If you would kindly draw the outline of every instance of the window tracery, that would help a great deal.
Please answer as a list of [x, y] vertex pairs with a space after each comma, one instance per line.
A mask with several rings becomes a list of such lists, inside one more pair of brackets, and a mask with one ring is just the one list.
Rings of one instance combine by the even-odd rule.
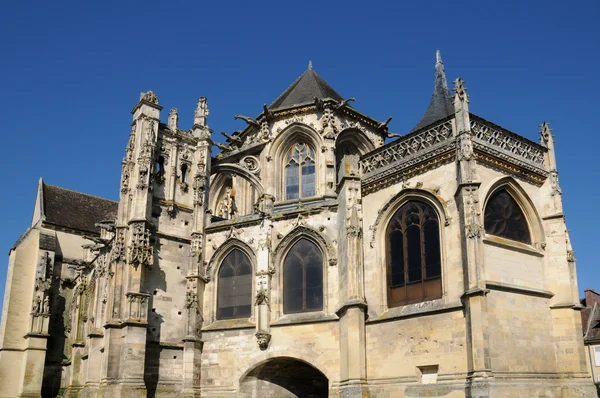
[[524, 213], [514, 198], [504, 189], [500, 189], [491, 195], [486, 206], [484, 218], [484, 227], [486, 233], [492, 235], [508, 239], [527, 244], [531, 244], [531, 237], [527, 221]]
[[419, 201], [409, 201], [400, 207], [393, 216], [387, 228], [386, 235], [386, 266], [388, 301], [388, 306], [391, 307], [435, 299], [441, 297], [441, 259], [439, 222], [436, 212], [431, 206]]
[[313, 196], [316, 194], [315, 183], [315, 157], [313, 149], [305, 143], [296, 143], [288, 152], [286, 156], [284, 165], [285, 171], [285, 194], [286, 200]]
[[291, 248], [285, 258], [283, 267], [284, 313], [293, 313], [315, 311], [319, 311], [323, 309], [323, 256], [321, 251], [314, 243], [307, 239], [301, 238]]
[[249, 257], [239, 249], [233, 249], [223, 260], [219, 269], [218, 275], [217, 312], [216, 317], [218, 320], [250, 317], [251, 313], [252, 297], [252, 268]]

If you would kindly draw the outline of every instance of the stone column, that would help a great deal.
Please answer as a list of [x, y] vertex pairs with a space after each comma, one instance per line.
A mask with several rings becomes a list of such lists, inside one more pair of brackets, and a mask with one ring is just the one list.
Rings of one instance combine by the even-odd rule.
[[271, 245], [272, 222], [268, 213], [263, 219], [260, 234], [259, 247], [257, 253], [256, 292], [255, 300], [256, 330], [255, 336], [256, 336], [258, 345], [261, 350], [267, 350], [271, 339], [270, 326], [270, 312], [271, 280], [274, 273], [274, 268], [271, 263], [270, 253]]
[[128, 178], [122, 177], [121, 194], [116, 235], [113, 245], [111, 258], [115, 263], [115, 270], [111, 300], [112, 312], [109, 321], [105, 324], [106, 334], [105, 357], [103, 383], [118, 382], [105, 389], [117, 389], [112, 393], [119, 396], [130, 396], [145, 392], [144, 371], [149, 294], [142, 291], [142, 282], [145, 268], [153, 265], [155, 260], [152, 238], [154, 227], [151, 222], [151, 215], [154, 157], [158, 133], [161, 108], [157, 96], [151, 91], [141, 94], [139, 103], [133, 108], [133, 126], [132, 137], [128, 146], [124, 167], [129, 173]]
[[207, 212], [212, 144], [210, 137], [210, 130], [205, 121], [209, 113], [206, 98], [200, 96], [194, 116], [193, 136], [199, 139], [194, 155], [195, 160], [193, 185], [194, 197], [193, 206], [194, 210], [192, 224], [190, 256], [190, 261], [188, 269], [186, 289], [186, 335], [183, 340], [184, 346], [183, 358], [182, 397], [200, 397], [201, 375], [201, 357], [203, 345], [201, 331], [203, 320], [202, 307], [203, 309], [205, 285], [211, 278], [206, 271], [204, 255], [205, 240], [204, 231], [205, 226], [210, 222], [210, 216]]
[[456, 201], [460, 215], [462, 251], [465, 292], [462, 297], [465, 310], [467, 325], [468, 372], [467, 381], [467, 389], [472, 396], [489, 397], [489, 388], [487, 382], [492, 376], [488, 333], [487, 328], [487, 306], [485, 280], [483, 263], [482, 219], [479, 197], [480, 182], [477, 175], [475, 156], [473, 149], [472, 136], [468, 106], [469, 100], [462, 79], [458, 78], [455, 82], [454, 106], [455, 110], [455, 132], [457, 147], [457, 176], [458, 188], [456, 194]]
[[571, 245], [562, 205], [562, 193], [559, 184], [553, 135], [548, 123], [544, 122], [541, 126], [541, 144], [547, 148], [545, 159], [545, 165], [549, 175], [548, 179], [541, 189], [544, 194], [544, 212], [542, 216], [545, 235], [545, 274], [551, 290], [554, 294], [550, 301], [550, 307], [552, 312], [553, 334], [556, 344], [557, 371], [563, 373], [570, 373], [580, 377], [588, 377], [583, 339], [580, 310], [584, 307], [579, 304], [578, 287], [576, 276], [576, 260]]
[[338, 261], [341, 308], [336, 312], [340, 318], [339, 326], [340, 330], [340, 397], [365, 397], [369, 396], [366, 371], [366, 348], [365, 325], [367, 306], [364, 294], [364, 267], [362, 247], [363, 241], [361, 197], [361, 185], [358, 164], [358, 156], [348, 155], [342, 159], [339, 175], [339, 182], [337, 187], [339, 204], [338, 211], [338, 224], [340, 228], [338, 239], [339, 244]]

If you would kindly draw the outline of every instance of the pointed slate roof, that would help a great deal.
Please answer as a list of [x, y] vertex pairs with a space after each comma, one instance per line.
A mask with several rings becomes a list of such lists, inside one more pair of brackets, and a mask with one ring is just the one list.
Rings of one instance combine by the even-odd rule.
[[331, 86], [316, 73], [312, 67], [311, 61], [307, 70], [287, 89], [268, 107], [271, 109], [284, 108], [302, 104], [310, 103], [314, 102], [315, 97], [321, 99], [330, 98], [339, 101], [344, 100]]
[[44, 218], [44, 222], [59, 226], [86, 232], [99, 233], [100, 229], [94, 224], [107, 220], [112, 220], [116, 219], [118, 207], [118, 202], [78, 192], [47, 184], [40, 180], [42, 191], [42, 214]]
[[450, 92], [448, 86], [444, 67], [439, 50], [436, 53], [435, 78], [434, 89], [430, 104], [420, 122], [413, 128], [411, 132], [431, 124], [446, 117], [454, 112], [454, 109]]

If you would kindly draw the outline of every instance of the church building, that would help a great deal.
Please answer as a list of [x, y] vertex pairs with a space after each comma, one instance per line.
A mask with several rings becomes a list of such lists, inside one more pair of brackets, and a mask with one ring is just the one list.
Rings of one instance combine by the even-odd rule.
[[563, 212], [553, 137], [547, 122], [542, 123], [538, 144], [472, 113], [464, 81], [457, 77], [450, 92], [441, 58], [437, 52], [433, 96], [420, 122], [404, 135], [390, 133], [387, 123], [364, 115], [317, 74], [312, 65], [275, 100], [254, 117], [236, 115], [244, 129], [225, 135], [225, 143], [216, 142], [220, 134], [209, 128], [207, 98], [199, 97], [191, 130], [180, 130], [178, 109], [171, 109], [163, 122], [158, 95], [145, 91], [132, 109], [131, 131], [123, 160], [118, 202], [76, 192], [39, 181], [31, 225], [11, 248], [0, 332], [0, 397], [389, 397], [596, 397], [596, 391], [587, 369], [574, 257]]

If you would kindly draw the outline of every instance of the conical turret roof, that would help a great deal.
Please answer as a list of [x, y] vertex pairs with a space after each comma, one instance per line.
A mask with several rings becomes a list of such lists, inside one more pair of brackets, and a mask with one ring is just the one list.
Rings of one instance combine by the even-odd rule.
[[414, 131], [431, 124], [448, 116], [454, 112], [454, 109], [451, 95], [448, 86], [444, 67], [439, 50], [436, 54], [436, 56], [434, 91], [429, 106], [421, 120], [411, 131]]
[[309, 63], [308, 69], [287, 89], [269, 106], [269, 109], [285, 108], [314, 102], [315, 97], [321, 99], [330, 98], [339, 101], [344, 100], [331, 86], [316, 73], [312, 67], [312, 63]]

